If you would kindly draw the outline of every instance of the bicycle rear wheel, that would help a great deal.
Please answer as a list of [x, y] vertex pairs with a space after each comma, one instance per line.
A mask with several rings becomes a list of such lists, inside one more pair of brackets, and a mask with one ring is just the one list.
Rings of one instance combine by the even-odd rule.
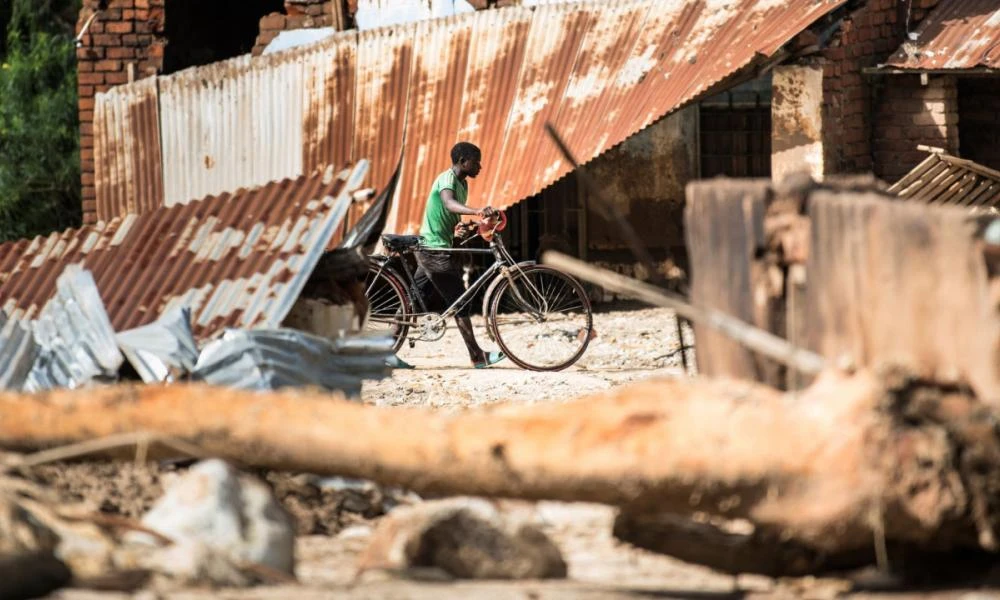
[[592, 337], [593, 329], [591, 305], [582, 285], [570, 276], [549, 267], [536, 265], [511, 270], [509, 278], [502, 279], [491, 299], [488, 324], [497, 343], [512, 362], [526, 369], [538, 371], [555, 371], [569, 367], [583, 355]]
[[387, 266], [370, 265], [365, 284], [365, 294], [369, 304], [368, 316], [366, 322], [366, 331], [390, 331], [394, 339], [393, 352], [398, 351], [407, 337], [411, 315], [409, 298], [401, 281]]

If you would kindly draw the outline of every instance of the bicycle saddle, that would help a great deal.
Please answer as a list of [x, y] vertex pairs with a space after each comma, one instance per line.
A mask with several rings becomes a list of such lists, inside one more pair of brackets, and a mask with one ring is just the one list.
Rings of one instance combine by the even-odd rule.
[[406, 235], [382, 234], [381, 238], [386, 249], [390, 251], [401, 251], [415, 248], [419, 246], [422, 240], [421, 236], [415, 235]]

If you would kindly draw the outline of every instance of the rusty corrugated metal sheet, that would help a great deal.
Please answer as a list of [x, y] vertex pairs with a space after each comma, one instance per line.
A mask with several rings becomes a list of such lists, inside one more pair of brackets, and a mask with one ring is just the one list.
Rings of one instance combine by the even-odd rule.
[[[303, 49], [295, 48], [283, 56], [269, 55], [252, 59], [245, 56], [179, 72], [160, 79], [160, 89], [165, 205], [170, 206], [206, 196], [303, 174], [303, 108], [306, 87], [302, 60], [289, 60], [303, 53]], [[119, 212], [112, 215], [98, 214], [99, 218], [118, 216]]]
[[352, 31], [341, 34], [329, 43], [316, 46], [305, 58], [306, 96], [305, 101], [303, 162], [306, 170], [312, 170], [321, 166], [332, 165], [338, 168], [353, 161], [357, 52], [357, 33]]
[[[364, 31], [358, 34], [353, 151], [354, 156], [368, 156], [372, 163], [370, 182], [381, 189], [390, 178], [399, 158], [402, 145], [410, 87], [410, 69], [413, 52], [415, 25], [408, 25]], [[315, 132], [305, 132], [305, 136], [315, 135]]]
[[988, 168], [980, 164], [943, 153], [932, 153], [909, 173], [889, 188], [889, 192], [906, 199], [931, 204], [946, 204], [979, 208], [1000, 208], [1000, 172]]
[[979, 68], [1000, 69], [1000, 7], [996, 0], [944, 0], [918, 25], [916, 41], [906, 41], [890, 58], [885, 66], [890, 68], [916, 70], [955, 69], [974, 69]]
[[160, 152], [158, 83], [155, 78], [141, 80], [131, 85], [118, 87], [96, 96], [94, 119], [94, 145], [95, 183], [98, 215], [117, 215], [123, 212], [145, 212], [163, 205], [163, 183]]
[[367, 161], [361, 161], [353, 170], [338, 177], [321, 173], [273, 183], [253, 190], [207, 197], [199, 201], [119, 218], [108, 222], [0, 246], [0, 295], [5, 313], [16, 319], [34, 319], [56, 292], [56, 280], [66, 265], [79, 264], [92, 272], [114, 330], [120, 331], [151, 323], [161, 314], [176, 306], [191, 306], [195, 334], [200, 338], [210, 337], [225, 327], [279, 327], [350, 205], [350, 191], [359, 187], [367, 172]]
[[[404, 147], [402, 177], [387, 231], [412, 232], [418, 228], [430, 181], [448, 166], [447, 148], [460, 139], [472, 140], [484, 150], [484, 172], [471, 187], [470, 204], [505, 207], [539, 192], [569, 171], [542, 129], [547, 119], [556, 124], [579, 159], [587, 162], [761, 58], [773, 55], [786, 41], [847, 0], [691, 0], [684, 2], [629, 0], [622, 2], [582, 2], [494, 10], [360, 32], [343, 32], [316, 44], [259, 58], [230, 60], [218, 67], [198, 69], [162, 88], [177, 96], [197, 95], [195, 88], [257, 86], [256, 95], [302, 101], [298, 109], [260, 103], [249, 116], [239, 114], [247, 103], [216, 94], [209, 109], [218, 113], [214, 120], [201, 119], [184, 106], [165, 102], [161, 112], [177, 126], [164, 127], [164, 163], [178, 166], [166, 170], [168, 187], [198, 171], [204, 140], [228, 140], [234, 146], [251, 123], [270, 118], [276, 131], [299, 127], [298, 134], [258, 142], [261, 155], [299, 156], [300, 163], [274, 161], [255, 173], [239, 174], [239, 164], [220, 164], [215, 168], [234, 173], [215, 176], [232, 187], [255, 182], [250, 176], [293, 176], [323, 165], [363, 156], [372, 158], [371, 186], [381, 188], [389, 179]], [[225, 83], [226, 78], [244, 77], [226, 65], [238, 65], [245, 71], [301, 71], [301, 93], [293, 88], [294, 76], [259, 77], [244, 83]], [[168, 190], [168, 201], [182, 201], [185, 194]]]

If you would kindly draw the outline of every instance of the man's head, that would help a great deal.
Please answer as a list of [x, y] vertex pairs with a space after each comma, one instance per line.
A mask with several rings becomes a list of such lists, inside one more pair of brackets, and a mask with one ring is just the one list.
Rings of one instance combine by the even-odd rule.
[[471, 143], [462, 141], [456, 144], [451, 150], [451, 158], [454, 166], [459, 167], [459, 174], [474, 178], [478, 175], [481, 169], [481, 152], [479, 148]]

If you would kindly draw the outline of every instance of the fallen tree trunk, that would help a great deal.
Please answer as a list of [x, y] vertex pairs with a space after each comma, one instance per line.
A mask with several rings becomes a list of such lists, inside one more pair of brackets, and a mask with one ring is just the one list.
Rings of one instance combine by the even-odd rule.
[[28, 395], [0, 394], [0, 448], [18, 450], [38, 449], [130, 432], [147, 432], [192, 444], [210, 454], [252, 466], [366, 478], [428, 494], [457, 494], [599, 502], [617, 506], [640, 523], [644, 515], [712, 515], [749, 520], [766, 539], [794, 543], [822, 555], [857, 551], [880, 539], [929, 547], [992, 546], [1000, 455], [989, 417], [969, 397], [944, 393], [915, 394], [911, 388], [887, 392], [877, 379], [863, 373], [849, 378], [827, 373], [802, 394], [784, 394], [757, 384], [730, 381], [688, 380], [647, 381], [560, 405], [497, 408], [446, 416], [432, 410], [374, 408], [308, 392], [257, 393], [192, 385], [99, 388]]

